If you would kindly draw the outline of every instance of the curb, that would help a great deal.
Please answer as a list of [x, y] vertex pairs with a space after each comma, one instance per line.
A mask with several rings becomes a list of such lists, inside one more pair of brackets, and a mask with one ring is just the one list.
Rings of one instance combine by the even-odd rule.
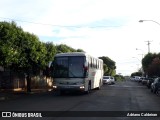
[[0, 101], [8, 100], [9, 99], [13, 99], [18, 97], [22, 95], [30, 95], [39, 94], [52, 91], [51, 89], [32, 89], [31, 92], [26, 92], [26, 90], [20, 90], [16, 91], [15, 89], [15, 91], [10, 89], [11, 90], [0, 90]]

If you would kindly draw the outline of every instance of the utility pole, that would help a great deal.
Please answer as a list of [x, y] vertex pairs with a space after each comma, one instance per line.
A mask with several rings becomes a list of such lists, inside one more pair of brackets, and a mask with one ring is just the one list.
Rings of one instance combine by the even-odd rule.
[[144, 41], [147, 42], [148, 48], [148, 53], [150, 53], [150, 47], [151, 41]]

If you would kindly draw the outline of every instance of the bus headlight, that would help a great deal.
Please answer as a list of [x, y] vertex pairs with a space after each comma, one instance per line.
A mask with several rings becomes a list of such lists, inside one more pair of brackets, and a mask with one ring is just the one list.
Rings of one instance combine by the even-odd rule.
[[80, 86], [80, 89], [84, 89], [84, 86]]
[[56, 87], [58, 86], [53, 86], [54, 89], [58, 88]]

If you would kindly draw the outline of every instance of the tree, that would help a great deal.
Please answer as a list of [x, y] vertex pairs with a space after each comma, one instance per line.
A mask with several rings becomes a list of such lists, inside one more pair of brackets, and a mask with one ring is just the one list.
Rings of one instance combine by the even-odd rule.
[[104, 66], [104, 75], [114, 76], [116, 73], [115, 68], [116, 70], [115, 62], [108, 57], [104, 56], [100, 57], [99, 58], [103, 60]]
[[151, 64], [153, 60], [157, 55], [154, 53], [155, 54], [149, 53], [146, 55], [145, 56], [142, 60], [142, 66], [145, 73], [148, 74], [147, 72], [150, 64]]
[[47, 50], [47, 53], [45, 57], [46, 57], [46, 60], [48, 64], [44, 70], [44, 72], [43, 70], [44, 74], [48, 77], [51, 76], [51, 72], [49, 68], [49, 62], [52, 62], [54, 58], [54, 57], [57, 52], [56, 46], [52, 43], [50, 42], [46, 42], [48, 43], [44, 43]]
[[[38, 73], [35, 73], [41, 69], [44, 69], [48, 64], [51, 59], [52, 58], [48, 58], [50, 57], [51, 57], [52, 53], [51, 54], [47, 52], [50, 50], [48, 46], [45, 46], [47, 45], [39, 41], [39, 39], [36, 35], [28, 33], [29, 32], [25, 32], [23, 38], [23, 42], [26, 43], [22, 45], [22, 50], [21, 54], [22, 58], [20, 61], [22, 63], [19, 63], [19, 67], [21, 67], [24, 72], [26, 72], [28, 77], [27, 78], [27, 91], [30, 92], [31, 90], [30, 88], [31, 74], [34, 75]], [[48, 55], [48, 57], [46, 56]]]
[[77, 50], [71, 47], [66, 45], [67, 44], [59, 44], [61, 45], [56, 45], [56, 49], [57, 53], [61, 53], [72, 52], [83, 52], [85, 51], [81, 49], [77, 49]]
[[0, 22], [0, 65], [6, 67], [8, 67], [14, 63], [17, 63], [18, 61], [19, 56], [20, 58], [20, 52], [16, 44], [18, 42], [16, 42], [18, 38], [17, 37], [21, 31], [22, 29], [17, 27], [15, 23], [15, 22], [10, 23], [6, 22]]
[[160, 76], [159, 70], [160, 72], [160, 65], [159, 63], [160, 59], [159, 61], [160, 57], [160, 52], [159, 54], [153, 53], [148, 53], [142, 60], [142, 66], [145, 73], [149, 76]]
[[81, 49], [78, 49], [75, 51], [80, 52], [85, 52], [85, 51]]
[[57, 53], [71, 52], [75, 52], [77, 51], [81, 52], [84, 50], [80, 49], [77, 50], [64, 44], [61, 44], [56, 46], [52, 43], [46, 43], [40, 42], [39, 38], [35, 35], [28, 32], [23, 31], [23, 29], [22, 28], [17, 26], [15, 22], [7, 23], [9, 22], [0, 22], [0, 66], [10, 68], [10, 70], [18, 71], [22, 71], [27, 74], [27, 91], [30, 92], [31, 90], [31, 85], [30, 87], [31, 81], [31, 75], [36, 75], [37, 73], [37, 71], [46, 69], [50, 61], [53, 61], [54, 55]]
[[104, 74], [104, 75], [108, 75], [108, 68], [106, 64], [103, 64]]
[[27, 73], [27, 91], [30, 92], [31, 90], [30, 88], [31, 74], [35, 74], [37, 70], [42, 69], [48, 64], [50, 59], [46, 57], [47, 55], [47, 49], [44, 43], [40, 42], [38, 37], [36, 35], [28, 33], [29, 32], [24, 32], [22, 28], [18, 27], [14, 22], [10, 23], [6, 22], [0, 22], [0, 65], [3, 66], [8, 67], [15, 71], [21, 70], [22, 71], [25, 73]]
[[149, 65], [147, 73], [148, 73], [148, 76], [153, 76], [151, 77], [156, 76], [160, 76], [160, 58], [159, 57], [155, 57], [157, 58], [154, 58], [151, 64]]
[[135, 72], [130, 75], [132, 76], [142, 76], [142, 72]]
[[56, 46], [57, 52], [57, 53], [61, 53], [72, 52], [76, 52], [76, 50], [71, 47], [68, 46], [64, 44], [61, 44]]
[[50, 61], [52, 61], [54, 57], [57, 52], [56, 47], [53, 43], [49, 42], [45, 43], [44, 43], [47, 50], [47, 52], [46, 56], [47, 62]]
[[125, 79], [124, 76], [120, 75], [115, 75], [114, 77], [116, 81], [121, 81]]

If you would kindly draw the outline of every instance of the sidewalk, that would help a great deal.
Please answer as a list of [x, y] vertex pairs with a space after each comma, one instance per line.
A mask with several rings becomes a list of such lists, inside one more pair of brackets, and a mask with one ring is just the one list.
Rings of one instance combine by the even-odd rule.
[[0, 101], [9, 100], [10, 99], [14, 99], [18, 97], [18, 96], [32, 94], [37, 94], [46, 92], [51, 91], [53, 90], [49, 89], [31, 89], [31, 92], [26, 92], [26, 90], [18, 89], [13, 89], [15, 90], [11, 89], [3, 90], [5, 89], [1, 90], [0, 91]]

